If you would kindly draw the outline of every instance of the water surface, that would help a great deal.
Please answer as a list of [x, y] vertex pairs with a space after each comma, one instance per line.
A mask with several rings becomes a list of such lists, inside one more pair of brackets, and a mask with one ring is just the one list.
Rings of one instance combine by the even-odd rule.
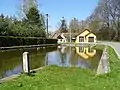
[[102, 52], [101, 50], [97, 50], [93, 47], [67, 47], [63, 46], [65, 47], [47, 47], [39, 48], [21, 49], [15, 50], [1, 51], [0, 54], [0, 78], [6, 77], [14, 74], [18, 74], [18, 73], [22, 72], [22, 53], [26, 51], [28, 51], [30, 55], [30, 69], [34, 69], [48, 65], [57, 65], [61, 67], [79, 67], [85, 69], [90, 69], [95, 71], [96, 70], [100, 59], [102, 54]]

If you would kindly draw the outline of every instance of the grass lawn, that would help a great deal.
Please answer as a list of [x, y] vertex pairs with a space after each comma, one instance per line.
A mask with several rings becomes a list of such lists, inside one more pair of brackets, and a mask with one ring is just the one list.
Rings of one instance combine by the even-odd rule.
[[[109, 47], [108, 49], [109, 51], [109, 57], [111, 69], [111, 73], [104, 75], [96, 76], [91, 70], [87, 70], [73, 67], [71, 68], [62, 68], [55, 66], [53, 66], [47, 67], [38, 72], [34, 74], [36, 76], [29, 76], [22, 74], [19, 78], [15, 79], [12, 81], [7, 82], [2, 84], [0, 84], [0, 90], [119, 90], [120, 88], [120, 60], [118, 60], [116, 55], [113, 49]], [[95, 47], [101, 49], [103, 48], [101, 47]]]

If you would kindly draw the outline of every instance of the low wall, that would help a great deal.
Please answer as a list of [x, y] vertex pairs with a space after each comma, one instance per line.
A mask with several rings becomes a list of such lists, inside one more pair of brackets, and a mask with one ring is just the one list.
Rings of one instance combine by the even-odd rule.
[[58, 44], [43, 44], [41, 45], [30, 45], [20, 46], [16, 46], [4, 47], [0, 47], [0, 51], [1, 50], [14, 49], [29, 48], [36, 47], [43, 47], [50, 46], [48, 47], [53, 46], [58, 46]]

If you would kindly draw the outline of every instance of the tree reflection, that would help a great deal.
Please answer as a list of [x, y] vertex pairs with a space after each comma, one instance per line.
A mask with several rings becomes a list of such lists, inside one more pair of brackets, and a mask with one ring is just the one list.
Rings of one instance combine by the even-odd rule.
[[66, 51], [66, 47], [62, 46], [64, 47], [59, 48], [60, 56], [60, 62], [63, 68], [66, 64], [66, 59], [67, 55]]

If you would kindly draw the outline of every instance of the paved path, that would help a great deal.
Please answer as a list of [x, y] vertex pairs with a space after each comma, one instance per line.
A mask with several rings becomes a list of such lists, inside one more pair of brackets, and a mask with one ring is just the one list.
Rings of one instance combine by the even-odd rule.
[[120, 42], [111, 42], [103, 41], [98, 42], [100, 43], [111, 46], [113, 48], [117, 54], [119, 59], [120, 59]]

